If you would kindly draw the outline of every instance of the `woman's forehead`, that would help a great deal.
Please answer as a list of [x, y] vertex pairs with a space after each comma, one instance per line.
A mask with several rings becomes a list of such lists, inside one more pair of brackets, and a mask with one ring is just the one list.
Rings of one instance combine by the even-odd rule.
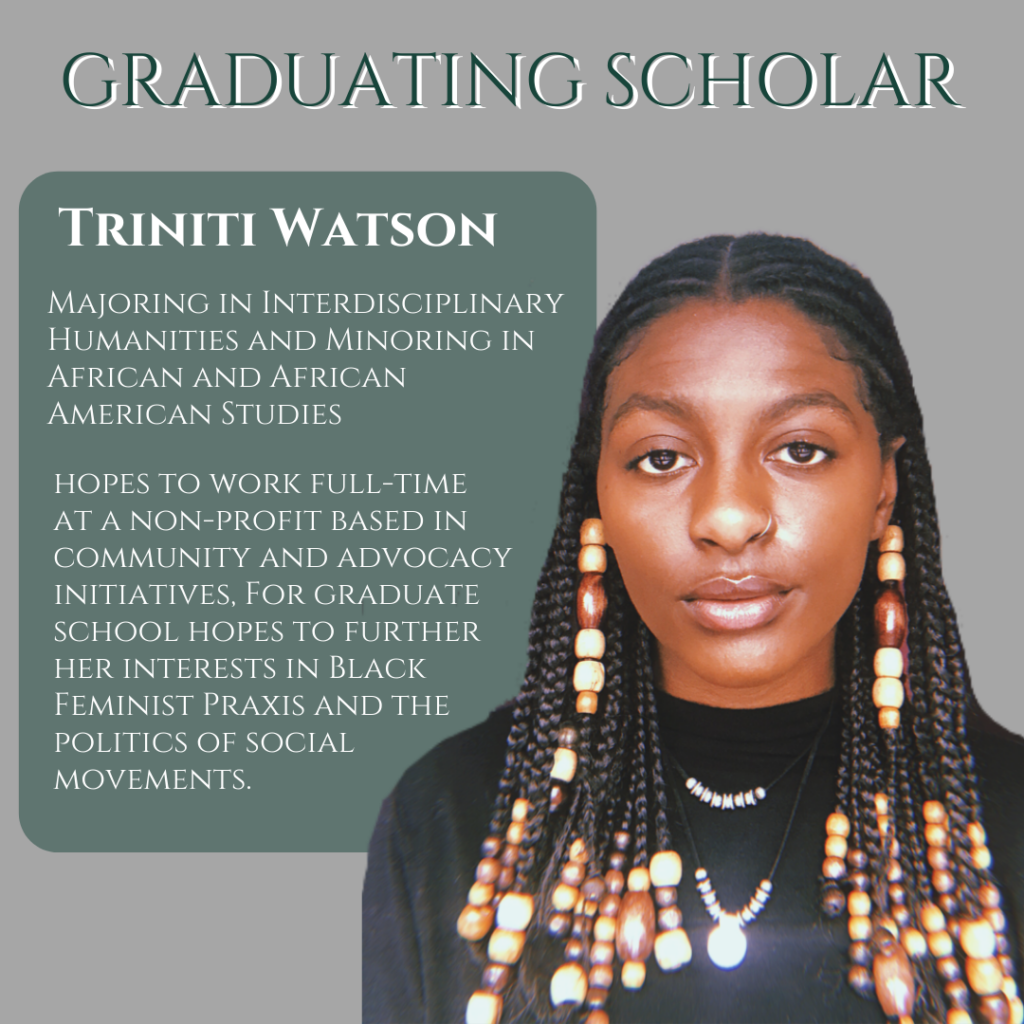
[[686, 398], [688, 404], [700, 405], [729, 401], [777, 403], [789, 393], [833, 392], [846, 404], [863, 408], [859, 376], [853, 364], [837, 356], [843, 349], [834, 335], [785, 301], [771, 298], [753, 298], [739, 303], [712, 299], [691, 300], [656, 319], [635, 339], [630, 352], [609, 376], [606, 398], [606, 416], [617, 419], [625, 402], [635, 406], [638, 395]]

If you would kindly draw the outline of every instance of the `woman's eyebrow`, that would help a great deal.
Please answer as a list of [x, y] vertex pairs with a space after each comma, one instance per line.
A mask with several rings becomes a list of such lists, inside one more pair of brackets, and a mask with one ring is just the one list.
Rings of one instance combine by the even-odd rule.
[[666, 413], [674, 418], [682, 420], [693, 418], [696, 414], [693, 406], [689, 403], [676, 399], [658, 397], [640, 393], [634, 393], [621, 404], [614, 413], [608, 426], [609, 431], [624, 417], [634, 411], [652, 411]]
[[767, 409], [759, 416], [759, 420], [764, 423], [770, 423], [780, 420], [793, 411], [799, 409], [817, 407], [823, 407], [831, 409], [850, 421], [855, 427], [857, 423], [856, 418], [848, 405], [832, 392], [825, 390], [803, 393], [789, 396], [775, 403]]

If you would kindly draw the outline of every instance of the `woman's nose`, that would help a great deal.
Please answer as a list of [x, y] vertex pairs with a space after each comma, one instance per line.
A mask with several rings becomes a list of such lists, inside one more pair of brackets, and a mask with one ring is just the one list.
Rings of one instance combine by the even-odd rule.
[[741, 467], [705, 467], [702, 477], [691, 491], [693, 502], [690, 526], [691, 537], [697, 545], [718, 547], [731, 554], [738, 554], [748, 544], [768, 536], [774, 528], [774, 520], [770, 508], [770, 497], [764, 488], [759, 486], [755, 474]]

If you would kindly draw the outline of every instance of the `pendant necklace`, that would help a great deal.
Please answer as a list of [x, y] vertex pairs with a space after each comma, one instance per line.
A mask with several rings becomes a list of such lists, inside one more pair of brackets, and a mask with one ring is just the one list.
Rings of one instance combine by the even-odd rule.
[[[772, 893], [774, 876], [784, 851], [822, 738], [831, 719], [834, 699], [829, 707], [829, 711], [809, 749], [784, 771], [771, 785], [778, 781], [803, 757], [807, 759], [781, 842], [768, 875], [759, 884], [753, 896], [739, 912], [729, 913], [722, 908], [705, 868], [698, 866], [694, 872], [697, 889], [706, 911], [717, 924], [708, 935], [707, 949], [710, 960], [722, 970], [730, 970], [738, 966], [746, 956], [747, 942], [744, 930], [747, 925], [752, 924], [766, 904]], [[671, 789], [676, 800], [694, 863], [700, 866], [701, 862], [683, 801], [675, 785]]]

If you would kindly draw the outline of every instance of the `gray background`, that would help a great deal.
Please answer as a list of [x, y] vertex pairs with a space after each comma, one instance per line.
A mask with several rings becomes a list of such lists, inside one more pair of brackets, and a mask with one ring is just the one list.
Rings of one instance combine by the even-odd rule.
[[[27, 5], [5, 19], [9, 92], [4, 105], [2, 313], [10, 358], [3, 380], [7, 478], [14, 480], [17, 200], [37, 174], [63, 169], [557, 169], [582, 176], [598, 198], [598, 312], [644, 261], [678, 241], [713, 231], [775, 230], [805, 235], [869, 273], [892, 306], [916, 374], [935, 466], [948, 582], [958, 608], [978, 692], [990, 713], [1020, 732], [1024, 726], [1016, 660], [1021, 562], [1016, 405], [1020, 407], [1019, 257], [1019, 84], [1012, 55], [1002, 44], [1020, 33], [1020, 5], [873, 2], [850, 6], [813, 3], [630, 4], [614, 9], [522, 2], [489, 11], [480, 4], [380, 5], [376, 10], [298, 1], [278, 7], [181, 3], [160, 10], [129, 3]], [[34, 849], [17, 827], [16, 690], [12, 671], [5, 689], [2, 845], [7, 876], [5, 1016], [18, 1021], [82, 1020], [139, 1021], [242, 1019], [258, 1022], [316, 1014], [345, 1021], [357, 1019], [360, 855], [53, 855]], [[60, 91], [62, 65], [76, 52], [94, 49], [114, 55], [132, 48], [156, 53], [176, 83], [194, 49], [203, 53], [219, 86], [225, 80], [225, 50], [337, 52], [343, 82], [365, 49], [373, 54], [400, 103], [409, 77], [386, 60], [392, 50], [476, 51], [497, 68], [505, 51], [567, 50], [584, 61], [584, 104], [570, 111], [543, 110], [528, 100], [518, 112], [497, 96], [482, 110], [300, 110], [283, 101], [264, 111], [86, 111], [73, 107]], [[944, 52], [955, 62], [952, 92], [966, 109], [893, 110], [883, 94], [878, 110], [756, 109], [611, 110], [603, 104], [607, 55], [622, 48], [645, 58], [661, 50], [806, 54], [841, 52], [841, 97], [864, 90], [882, 50], [892, 53], [908, 90], [916, 91], [916, 50]], [[12, 528], [5, 548], [3, 640], [15, 651], [15, 551]], [[12, 487], [3, 505], [9, 525], [16, 521]]]

